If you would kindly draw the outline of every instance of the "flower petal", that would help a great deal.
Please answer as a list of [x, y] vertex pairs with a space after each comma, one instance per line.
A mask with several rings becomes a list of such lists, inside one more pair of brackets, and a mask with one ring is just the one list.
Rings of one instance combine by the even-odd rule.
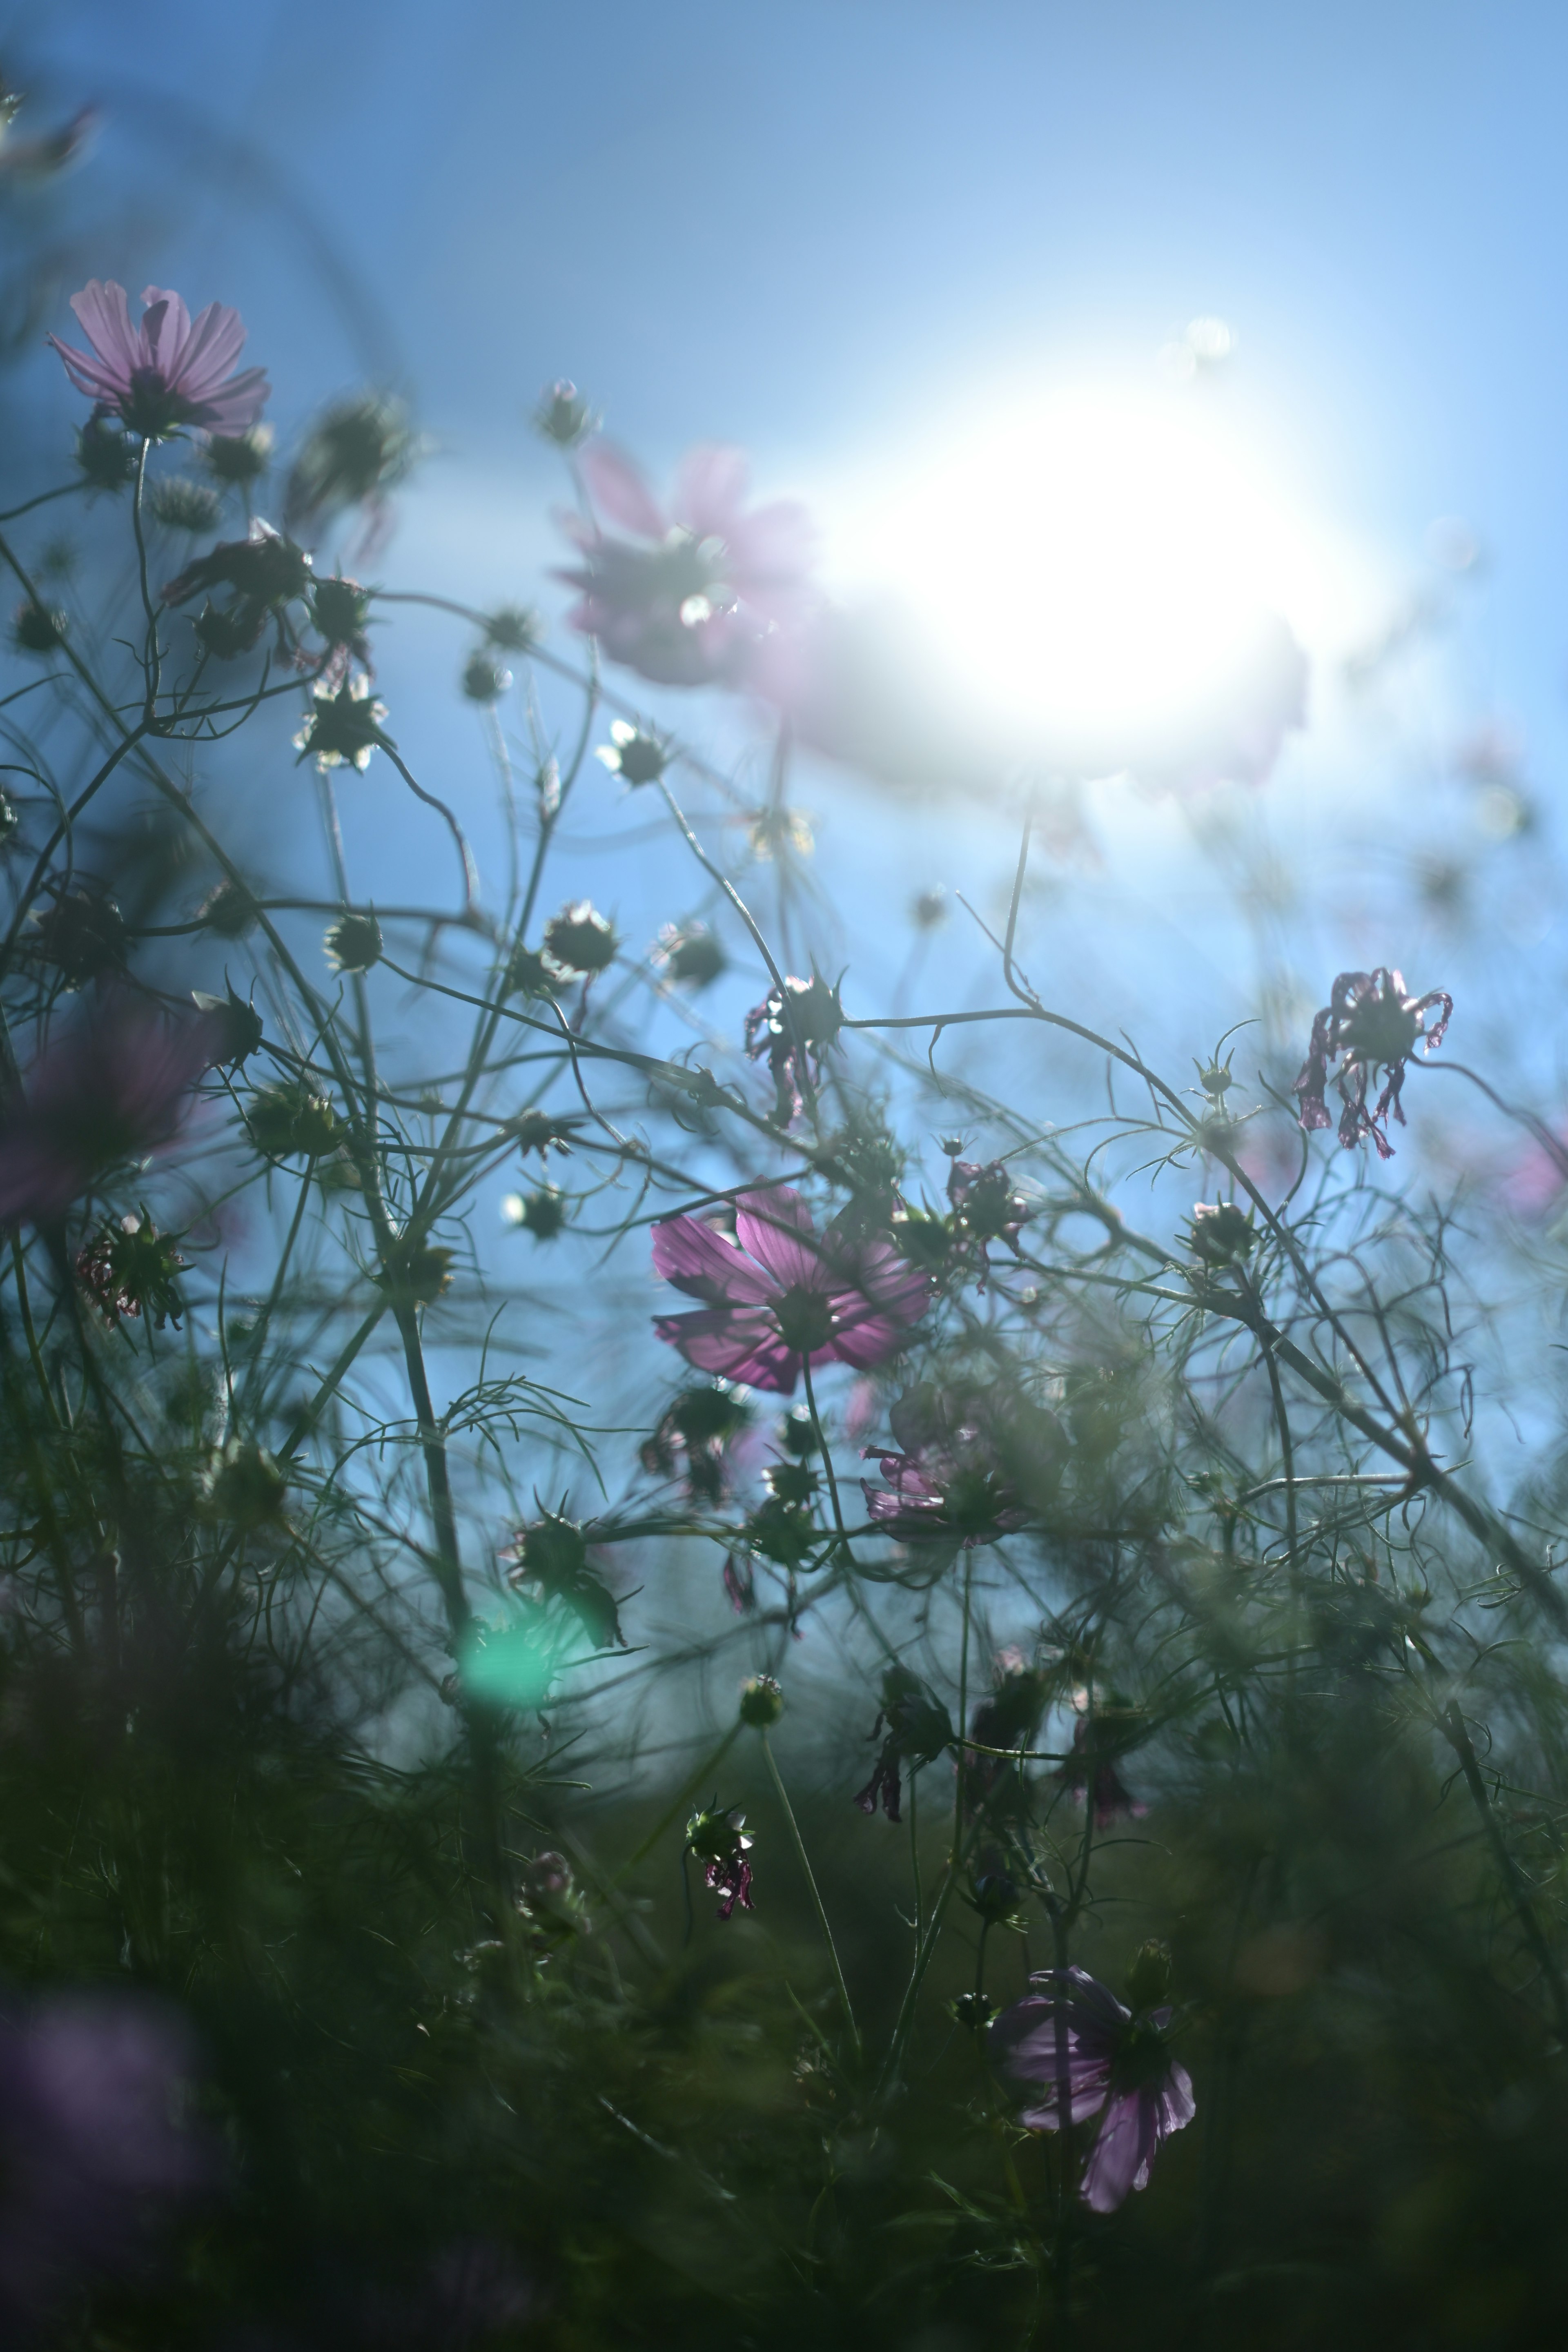
[[777, 1296], [775, 1284], [740, 1250], [698, 1219], [684, 1215], [659, 1222], [653, 1226], [653, 1261], [657, 1273], [687, 1293], [713, 1302], [760, 1305]]
[[633, 460], [613, 444], [596, 440], [584, 451], [580, 461], [594, 502], [610, 520], [645, 538], [663, 541], [668, 525]]
[[143, 362], [144, 353], [140, 337], [130, 324], [126, 290], [117, 282], [92, 280], [70, 300], [70, 306], [96, 352], [121, 389], [128, 387], [131, 373]]
[[700, 538], [715, 537], [734, 547], [748, 477], [747, 460], [742, 449], [727, 445], [704, 443], [689, 451], [680, 464], [674, 509], [675, 519]]
[[756, 1308], [736, 1312], [720, 1307], [655, 1319], [655, 1336], [676, 1349], [693, 1368], [776, 1393], [792, 1394], [798, 1376], [799, 1356], [785, 1347], [771, 1318]]
[[1110, 2104], [1084, 2174], [1081, 2194], [1093, 2211], [1107, 2213], [1118, 2209], [1131, 2189], [1145, 2187], [1158, 2140], [1152, 2099], [1146, 2093], [1123, 2094]]
[[742, 1246], [784, 1286], [826, 1291], [829, 1278], [808, 1208], [789, 1186], [778, 1186], [745, 1192], [737, 1198], [736, 1231]]

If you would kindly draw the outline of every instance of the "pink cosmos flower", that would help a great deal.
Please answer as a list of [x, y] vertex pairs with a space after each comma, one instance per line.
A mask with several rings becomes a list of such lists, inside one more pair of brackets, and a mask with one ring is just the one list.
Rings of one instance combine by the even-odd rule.
[[1037, 1990], [1002, 2013], [991, 2028], [992, 2046], [1000, 2064], [1017, 2080], [1039, 2085], [1047, 2094], [1041, 2105], [1022, 2113], [1027, 2128], [1057, 2131], [1062, 2116], [1061, 2059], [1066, 2053], [1067, 2104], [1075, 2125], [1103, 2109], [1103, 2119], [1085, 2171], [1080, 2193], [1091, 2210], [1104, 2214], [1118, 2209], [1131, 2191], [1145, 2188], [1160, 2144], [1192, 2120], [1196, 2107], [1189, 2075], [1169, 2053], [1166, 2037], [1172, 2012], [1165, 2005], [1132, 2012], [1089, 1973], [1076, 1966], [1037, 1973], [1029, 1980]]
[[580, 565], [556, 575], [581, 592], [569, 618], [574, 627], [598, 639], [610, 657], [660, 684], [744, 684], [753, 650], [770, 633], [796, 626], [813, 608], [808, 578], [816, 538], [803, 506], [784, 500], [745, 512], [746, 465], [742, 452], [718, 445], [700, 445], [683, 459], [670, 507], [661, 509], [632, 460], [608, 443], [595, 442], [579, 460], [597, 511], [631, 538], [611, 536], [595, 521], [564, 511], [556, 520], [582, 553]]
[[173, 1139], [191, 1084], [223, 1052], [222, 1015], [192, 1011], [170, 1017], [142, 1000], [120, 992], [51, 1037], [26, 1074], [24, 1091], [0, 1110], [0, 1224], [24, 1218], [44, 1225], [58, 1223], [68, 1207], [115, 1160], [142, 1156]]
[[148, 287], [142, 295], [145, 314], [134, 330], [130, 321], [126, 292], [117, 282], [92, 280], [70, 303], [92, 349], [87, 353], [48, 336], [75, 387], [95, 401], [99, 415], [117, 413], [128, 428], [152, 441], [186, 425], [229, 436], [237, 436], [255, 423], [270, 394], [268, 380], [261, 368], [233, 372], [247, 336], [239, 312], [214, 302], [192, 321], [183, 299], [170, 290]]
[[708, 1304], [699, 1312], [657, 1318], [655, 1332], [699, 1370], [773, 1392], [793, 1394], [804, 1358], [813, 1368], [837, 1360], [863, 1370], [885, 1360], [903, 1345], [931, 1296], [930, 1277], [907, 1264], [885, 1240], [854, 1241], [835, 1223], [818, 1237], [805, 1202], [787, 1186], [742, 1193], [736, 1203], [737, 1247], [711, 1227], [687, 1214], [666, 1220], [653, 1227], [653, 1260], [659, 1276]]

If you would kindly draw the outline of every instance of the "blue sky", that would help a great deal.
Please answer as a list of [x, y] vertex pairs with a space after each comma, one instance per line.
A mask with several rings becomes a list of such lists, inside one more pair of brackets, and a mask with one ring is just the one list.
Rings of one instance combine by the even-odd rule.
[[[89, 173], [123, 200], [102, 266], [239, 302], [274, 378], [281, 428], [369, 371], [400, 383], [441, 446], [409, 509], [392, 566], [478, 595], [538, 592], [554, 549], [542, 511], [556, 480], [521, 418], [545, 377], [571, 373], [657, 474], [700, 436], [745, 443], [766, 489], [805, 488], [832, 535], [858, 484], [955, 418], [1012, 399], [1042, 371], [1149, 379], [1157, 348], [1194, 312], [1223, 313], [1241, 339], [1221, 397], [1318, 520], [1365, 550], [1388, 610], [1425, 578], [1425, 533], [1436, 515], [1468, 517], [1491, 551], [1490, 575], [1447, 662], [1443, 723], [1507, 712], [1521, 724], [1533, 782], [1549, 805], [1564, 744], [1564, 292], [1558, 256], [1568, 168], [1559, 121], [1568, 19], [1547, 7], [1323, 1], [1310, 9], [1107, 0], [1092, 7], [981, 0], [644, 5], [262, 0], [243, 8], [81, 1], [17, 16], [5, 53], [54, 107], [98, 96], [109, 118]], [[399, 714], [415, 731], [457, 655], [407, 625]], [[1419, 821], [1408, 755], [1389, 734], [1353, 758], [1385, 762], [1389, 827]], [[54, 413], [59, 382], [42, 353], [35, 381]]]

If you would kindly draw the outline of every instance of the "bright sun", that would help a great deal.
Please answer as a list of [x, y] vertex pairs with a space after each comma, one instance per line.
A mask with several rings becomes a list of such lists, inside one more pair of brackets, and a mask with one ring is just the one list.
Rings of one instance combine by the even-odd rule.
[[858, 569], [894, 587], [939, 634], [955, 668], [994, 710], [1066, 738], [1111, 742], [1126, 732], [1146, 739], [1199, 718], [1224, 690], [1258, 629], [1260, 607], [1274, 609], [1308, 638], [1331, 604], [1344, 559], [1274, 490], [1262, 469], [1187, 395], [1085, 387], [1045, 393], [1006, 414], [982, 415], [903, 471], [899, 486], [863, 509], [851, 541]]

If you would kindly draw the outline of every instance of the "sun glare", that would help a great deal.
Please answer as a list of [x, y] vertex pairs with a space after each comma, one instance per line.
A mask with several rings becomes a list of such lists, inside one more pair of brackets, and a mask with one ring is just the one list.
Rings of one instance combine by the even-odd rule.
[[1257, 629], [1260, 608], [1276, 610], [1308, 640], [1331, 607], [1344, 559], [1275, 491], [1261, 469], [1182, 391], [1166, 394], [1088, 387], [1055, 392], [952, 433], [863, 519], [854, 536], [862, 565], [903, 595], [939, 635], [955, 670], [995, 709], [1069, 737], [1110, 739], [1125, 729], [1145, 737], [1186, 723], [1221, 692]]

